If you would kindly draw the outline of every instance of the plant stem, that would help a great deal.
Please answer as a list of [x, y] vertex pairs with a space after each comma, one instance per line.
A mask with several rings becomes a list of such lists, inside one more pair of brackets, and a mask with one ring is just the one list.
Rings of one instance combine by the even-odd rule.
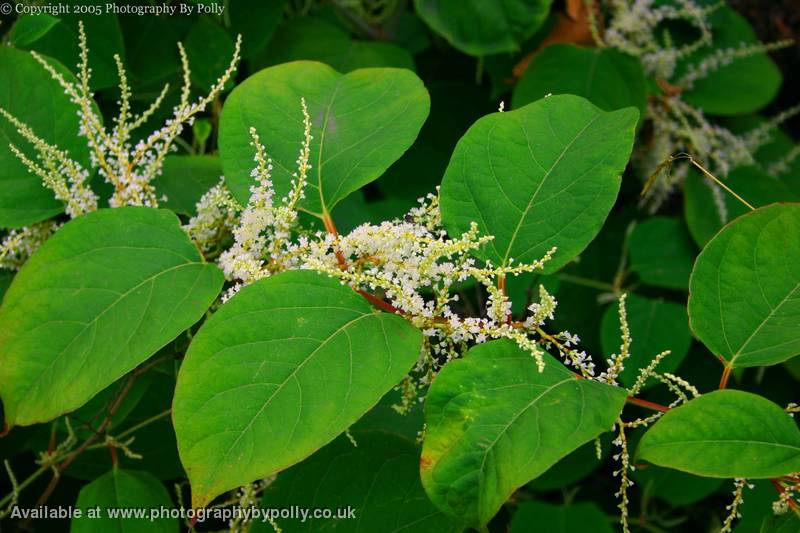
[[731, 366], [725, 365], [720, 379], [719, 388], [720, 390], [726, 388], [728, 383], [731, 371]]
[[697, 168], [706, 176], [720, 186], [747, 207], [751, 210], [755, 210], [755, 207], [754, 207], [731, 189], [699, 163], [690, 155], [686, 155], [691, 164]]
[[670, 410], [670, 408], [666, 406], [638, 398], [630, 396], [626, 397], [626, 402], [635, 405], [648, 409], [660, 412], [666, 412]]

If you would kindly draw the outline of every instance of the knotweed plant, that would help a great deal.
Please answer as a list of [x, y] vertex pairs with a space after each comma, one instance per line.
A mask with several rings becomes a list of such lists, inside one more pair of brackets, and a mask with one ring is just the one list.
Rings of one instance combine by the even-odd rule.
[[[799, 206], [787, 203], [755, 209], [724, 183], [729, 169], [754, 162], [753, 153], [790, 111], [747, 133], [735, 135], [685, 101], [680, 90], [696, 87], [707, 73], [768, 47], [749, 45], [718, 53], [687, 71], [682, 62], [713, 40], [710, 8], [692, 0], [670, 2], [612, 0], [608, 25], [594, 29], [602, 43], [636, 56], [663, 88], [646, 110], [652, 126], [641, 127], [636, 108], [605, 110], [579, 95], [557, 94], [479, 118], [458, 141], [443, 177], [399, 217], [386, 219], [373, 213], [408, 197], [380, 180], [375, 185], [388, 204], [373, 203], [371, 184], [414, 148], [431, 108], [425, 84], [410, 69], [372, 68], [343, 73], [311, 60], [269, 66], [234, 88], [220, 109], [214, 157], [226, 176], [204, 176], [195, 206], [166, 204], [154, 181], [186, 126], [217, 99], [236, 68], [240, 48], [208, 95], [191, 100], [187, 54], [179, 47], [184, 83], [171, 117], [153, 134], [136, 134], [166, 99], [166, 87], [152, 105], [137, 115], [122, 62], [115, 60], [120, 79], [119, 114], [105, 127], [92, 99], [86, 39], [81, 25], [77, 82], [36, 57], [78, 108], [80, 131], [92, 157], [87, 168], [5, 109], [0, 112], [29, 145], [11, 150], [64, 204], [66, 215], [5, 233], [0, 250], [0, 266], [20, 272], [0, 277], [0, 373], [4, 434], [29, 425], [38, 467], [19, 480], [12, 461], [4, 462], [11, 491], [0, 498], [0, 513], [15, 519], [39, 477], [53, 475], [37, 502], [43, 505], [80, 458], [108, 469], [83, 487], [77, 501], [89, 508], [99, 496], [148, 496], [142, 505], [173, 509], [188, 530], [217, 510], [231, 531], [248, 531], [257, 515], [231, 511], [351, 505], [362, 529], [458, 532], [492, 527], [539, 496], [529, 483], [580, 458], [587, 444], [603, 459], [602, 435], [611, 433], [613, 491], [598, 483], [601, 503], [614, 491], [622, 530], [664, 525], [651, 519], [650, 491], [636, 492], [642, 465], [733, 481], [732, 501], [699, 519], [731, 531], [753, 479], [771, 480], [776, 514], [796, 513], [800, 485], [796, 404], [780, 405], [737, 386], [740, 371], [790, 362], [800, 341], [785, 321], [795, 297], [800, 250], [791, 237], [800, 232]], [[737, 196], [751, 212], [730, 222], [701, 251], [660, 248], [683, 224], [662, 216], [649, 236], [635, 209], [609, 214], [629, 197], [623, 184], [636, 138], [653, 137], [647, 168], [649, 200], [660, 203], [691, 164], [725, 193]], [[148, 472], [147, 425], [160, 437], [174, 434], [181, 473]], [[719, 384], [683, 361], [692, 345], [722, 365]], [[660, 29], [680, 21], [696, 29], [697, 41], [676, 43]], [[601, 324], [573, 309], [611, 302]], [[564, 501], [556, 512], [572, 512], [573, 481], [558, 480]], [[282, 513], [262, 513], [275, 530], [295, 528]], [[107, 200], [90, 187], [96, 175], [112, 186]], [[341, 213], [362, 222], [345, 231], [335, 223]], [[171, 498], [156, 474], [178, 479]], [[560, 282], [601, 292], [576, 296]], [[426, 2], [372, 3], [398, 9]], [[585, 340], [600, 325], [600, 346]], [[345, 39], [359, 53], [376, 43], [352, 42]], [[352, 2], [337, 7], [360, 17]], [[315, 518], [301, 527], [327, 528]]]
[[[34, 150], [36, 157], [31, 160], [16, 144], [9, 145], [12, 151], [33, 175], [37, 175], [64, 205], [66, 214], [72, 219], [97, 209], [99, 198], [89, 184], [95, 173], [114, 188], [108, 203], [109, 207], [134, 206], [158, 207], [159, 201], [166, 199], [155, 190], [153, 180], [161, 174], [165, 157], [177, 149], [175, 142], [187, 126], [218, 97], [234, 74], [240, 58], [241, 38], [237, 39], [231, 62], [205, 96], [191, 100], [191, 74], [187, 55], [182, 44], [178, 43], [183, 74], [179, 102], [161, 128], [145, 136], [137, 136], [134, 132], [152, 118], [163, 102], [169, 90], [169, 83], [165, 85], [156, 99], [140, 114], [131, 111], [131, 93], [124, 65], [118, 54], [114, 55], [119, 81], [120, 98], [117, 103], [120, 109], [108, 127], [93, 99], [89, 53], [82, 20], [78, 27], [79, 61], [77, 65], [78, 76], [76, 81], [69, 80], [45, 58], [36, 52], [30, 52], [40, 65], [57, 81], [76, 106], [80, 125], [77, 134], [86, 140], [90, 156], [90, 168], [85, 168], [66, 151], [42, 139], [22, 120], [1, 107], [0, 114], [13, 125]], [[38, 228], [26, 228], [8, 235], [0, 247], [0, 265], [8, 267], [16, 266], [43, 242], [43, 236], [52, 232], [52, 224], [46, 223]]]

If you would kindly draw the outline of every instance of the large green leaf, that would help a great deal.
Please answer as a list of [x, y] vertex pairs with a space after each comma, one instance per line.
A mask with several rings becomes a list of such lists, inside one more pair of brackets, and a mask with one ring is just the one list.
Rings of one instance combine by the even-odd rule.
[[492, 2], [486, 2], [482, 0], [415, 0], [414, 5], [419, 16], [437, 33], [441, 35], [456, 48], [471, 55], [480, 56], [518, 51], [521, 43], [533, 35], [542, 25], [548, 16], [552, 0], [496, 0]]
[[[171, 510], [174, 506], [167, 491], [160, 481], [147, 472], [140, 472], [115, 468], [83, 487], [79, 493], [76, 508], [82, 510], [81, 517], [72, 519], [69, 530], [73, 533], [103, 533], [111, 531], [118, 531], [128, 533], [176, 533], [180, 530], [178, 519], [174, 517], [154, 516], [152, 520], [149, 515], [153, 511], [157, 512], [162, 508]], [[112, 517], [108, 515], [120, 509], [127, 510], [142, 509], [146, 513], [144, 517]], [[90, 516], [89, 512], [96, 507], [100, 508], [99, 516]]]
[[478, 527], [486, 524], [516, 489], [539, 475], [576, 448], [611, 428], [625, 401], [625, 390], [579, 378], [548, 355], [544, 371], [540, 373], [532, 355], [506, 339], [475, 346], [463, 359], [450, 362], [442, 370], [431, 385], [425, 404], [426, 432], [420, 465], [423, 484], [434, 504], [455, 516], [463, 517], [470, 525]]
[[514, 111], [492, 114], [479, 119], [458, 142], [442, 182], [441, 207], [443, 221], [451, 235], [458, 235], [468, 230], [472, 221], [477, 223], [480, 230], [495, 237], [486, 247], [485, 256], [497, 264], [507, 264], [511, 258], [521, 263], [541, 258], [553, 245], [559, 249], [544, 270], [555, 271], [580, 253], [598, 233], [616, 198], [620, 185], [620, 179], [631, 151], [638, 114], [634, 107], [606, 113], [583, 98], [571, 95], [559, 95], [543, 99]]
[[[630, 333], [633, 340], [630, 351], [630, 357], [624, 362], [625, 368], [619, 376], [619, 382], [628, 387], [633, 385], [640, 370], [648, 365], [656, 355], [665, 350], [671, 350], [671, 354], [660, 363], [658, 368], [660, 372], [673, 372], [688, 354], [692, 339], [688, 324], [688, 318], [685, 305], [658, 299], [652, 299], [630, 294], [626, 301], [626, 308]], [[601, 341], [604, 355], [608, 357], [615, 353], [619, 353], [620, 345], [620, 325], [618, 307], [615, 302], [607, 308], [603, 316], [601, 328]]]
[[[301, 463], [280, 474], [264, 493], [262, 504], [263, 508], [286, 508], [297, 505], [312, 508], [344, 509], [351, 508], [357, 519], [345, 516], [322, 519], [277, 519], [278, 524], [285, 533], [326, 531], [347, 532], [380, 532], [449, 533], [461, 530], [457, 520], [436, 509], [428, 498], [420, 482], [419, 465], [419, 450], [411, 441], [393, 434], [380, 431], [352, 432], [356, 447], [343, 435]], [[272, 532], [272, 527], [264, 523], [255, 525], [253, 532]]]
[[[68, 151], [73, 158], [88, 168], [89, 156], [85, 140], [77, 136], [79, 125], [76, 105], [72, 103], [61, 87], [29, 53], [3, 46], [0, 49], [0, 106], [27, 124], [39, 137]], [[10, 150], [9, 143], [13, 143], [27, 155], [35, 160], [35, 152], [17, 132], [15, 127], [4, 118], [0, 117], [0, 210], [0, 227], [22, 227], [48, 218], [62, 211], [64, 206], [56, 200], [52, 191], [44, 187], [41, 178], [30, 173], [27, 169]], [[63, 67], [54, 62], [55, 68], [69, 79], [74, 79]]]
[[411, 146], [428, 114], [429, 97], [420, 79], [410, 70], [389, 68], [361, 69], [342, 75], [323, 63], [299, 61], [265, 69], [250, 77], [232, 91], [226, 102], [220, 121], [219, 141], [222, 166], [231, 191], [241, 203], [246, 204], [252, 182], [253, 150], [248, 130], [251, 126], [256, 128], [274, 164], [273, 177], [276, 192], [280, 197], [289, 191], [303, 134], [302, 97], [306, 99], [312, 122], [311, 165], [307, 195], [301, 206], [317, 215], [328, 211], [349, 194], [377, 178]]
[[586, 98], [603, 110], [610, 111], [631, 106], [635, 107], [644, 115], [646, 104], [646, 85], [640, 60], [611, 48], [585, 48], [567, 44], [556, 44], [545, 48], [534, 57], [515, 87], [512, 99], [512, 107], [517, 108], [542, 98], [549, 94], [572, 94]]
[[411, 369], [420, 354], [421, 332], [397, 315], [376, 312], [361, 296], [334, 280], [310, 271], [293, 271], [271, 277], [244, 288], [207, 321], [194, 338], [180, 371], [172, 410], [181, 458], [191, 480], [193, 506], [203, 506], [220, 493], [259, 478], [266, 477], [297, 463], [336, 437], [366, 412]]
[[800, 353], [800, 239], [800, 204], [775, 204], [757, 210], [739, 218], [727, 226], [712, 239], [697, 258], [690, 281], [689, 314], [691, 328], [700, 340], [716, 355], [723, 357], [731, 368], [777, 364]]
[[645, 460], [658, 465], [702, 476], [724, 478], [772, 478], [800, 471], [800, 431], [792, 418], [773, 402], [755, 394], [734, 390], [719, 390], [704, 395], [668, 412], [644, 434], [636, 451], [637, 460]]
[[181, 230], [178, 218], [169, 211], [137, 207], [96, 211], [67, 223], [36, 252], [14, 278], [0, 309], [0, 392], [3, 399], [7, 426], [26, 425], [46, 421], [82, 406], [97, 393], [145, 360], [200, 318], [218, 294], [223, 282], [221, 270], [204, 262], [196, 247]]

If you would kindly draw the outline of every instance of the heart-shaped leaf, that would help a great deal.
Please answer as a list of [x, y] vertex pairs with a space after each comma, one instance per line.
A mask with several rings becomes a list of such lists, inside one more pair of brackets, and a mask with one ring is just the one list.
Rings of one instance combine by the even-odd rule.
[[[177, 517], [159, 516], [149, 520], [151, 509], [157, 511], [162, 508], [173, 509], [173, 503], [167, 491], [160, 481], [148, 473], [115, 468], [83, 487], [79, 493], [76, 508], [82, 510], [81, 517], [71, 519], [70, 531], [76, 533], [101, 533], [111, 531], [123, 531], [127, 532], [144, 531], [159, 533], [177, 533], [180, 529]], [[147, 514], [143, 518], [138, 516], [120, 517], [109, 517], [108, 510], [144, 509]], [[89, 516], [87, 511], [97, 507], [101, 509], [99, 516]]]
[[142, 362], [201, 318], [218, 294], [223, 282], [222, 271], [204, 262], [196, 247], [181, 230], [178, 218], [170, 211], [139, 207], [99, 210], [78, 218], [66, 224], [32, 256], [15, 277], [0, 308], [0, 395], [3, 400], [7, 427], [44, 422], [81, 406], [99, 392]]
[[[78, 137], [79, 123], [76, 104], [72, 103], [62, 88], [30, 54], [7, 46], [1, 46], [0, 51], [0, 106], [26, 124], [42, 139], [69, 152], [71, 157], [88, 169], [89, 157], [85, 139]], [[22, 227], [48, 218], [62, 211], [64, 206], [55, 199], [54, 193], [43, 186], [41, 178], [29, 172], [8, 146], [11, 142], [30, 158], [35, 159], [35, 151], [17, 132], [16, 127], [0, 116], [0, 212], [0, 227]], [[69, 80], [75, 79], [65, 68], [53, 61], [54, 67]]]
[[559, 95], [543, 99], [514, 111], [492, 114], [479, 119], [458, 142], [442, 182], [441, 207], [443, 222], [451, 234], [459, 235], [467, 231], [474, 220], [482, 232], [496, 237], [486, 247], [484, 256], [497, 264], [507, 264], [510, 259], [525, 263], [540, 258], [554, 245], [559, 249], [545, 267], [546, 272], [553, 272], [579, 254], [598, 233], [616, 198], [620, 185], [620, 179], [631, 152], [638, 113], [633, 107], [606, 113], [583, 98], [571, 95]]
[[434, 504], [449, 513], [464, 518], [468, 524], [479, 528], [489, 521], [515, 489], [540, 475], [567, 454], [611, 427], [621, 411], [626, 395], [624, 389], [577, 377], [548, 355], [544, 371], [540, 373], [530, 353], [522, 350], [511, 341], [497, 340], [475, 347], [462, 359], [449, 362], [434, 380], [425, 400], [426, 432], [420, 464], [423, 485]]
[[706, 246], [697, 258], [690, 281], [689, 313], [691, 329], [713, 354], [723, 357], [730, 368], [769, 365], [780, 363], [800, 353], [800, 239], [800, 204], [773, 204], [740, 217], [721, 230]]
[[304, 128], [301, 98], [305, 98], [312, 121], [311, 166], [306, 198], [300, 206], [317, 215], [331, 211], [337, 203], [351, 193], [377, 178], [411, 146], [428, 114], [429, 97], [420, 79], [410, 70], [389, 68], [359, 69], [344, 75], [321, 63], [305, 60], [263, 69], [232, 90], [221, 115], [219, 139], [221, 160], [226, 179], [234, 196], [244, 205], [249, 197], [254, 153], [248, 128], [255, 127], [273, 162], [273, 181], [279, 198], [290, 190]]
[[363, 415], [410, 370], [420, 354], [421, 333], [400, 316], [377, 312], [361, 296], [336, 281], [311, 271], [293, 271], [271, 277], [244, 288], [205, 323], [193, 340], [179, 374], [173, 407], [173, 413], [180, 454], [192, 485], [193, 506], [202, 507], [222, 492], [277, 472], [295, 464], [335, 438]]
[[704, 395], [668, 412], [644, 434], [636, 451], [637, 458], [662, 466], [702, 476], [724, 478], [772, 478], [800, 471], [800, 431], [791, 417], [776, 404], [756, 394], [734, 390], [719, 390]]
[[[352, 431], [356, 446], [343, 435], [301, 463], [282, 473], [265, 491], [262, 503], [263, 508], [281, 508], [293, 506], [324, 507], [331, 509], [351, 509], [357, 519], [345, 514], [331, 518], [297, 517], [276, 520], [281, 530], [287, 533], [329, 531], [333, 529], [338, 532], [412, 531], [416, 533], [436, 533], [461, 531], [457, 520], [436, 509], [428, 498], [420, 482], [419, 465], [419, 449], [408, 439], [382, 431]], [[273, 531], [269, 524], [254, 524], [253, 533], [269, 533]]]

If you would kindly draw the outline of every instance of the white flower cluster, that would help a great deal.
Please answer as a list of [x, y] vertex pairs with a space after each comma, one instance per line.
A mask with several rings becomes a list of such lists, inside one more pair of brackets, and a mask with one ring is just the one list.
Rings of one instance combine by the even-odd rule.
[[793, 473], [775, 481], [779, 492], [779, 497], [772, 504], [774, 514], [779, 515], [785, 514], [791, 509], [797, 510], [800, 499], [800, 473]]
[[7, 233], [0, 243], [0, 269], [18, 270], [27, 260], [58, 228], [59, 224], [53, 221], [46, 221], [41, 223], [15, 230], [13, 229]]
[[[603, 35], [604, 44], [640, 58], [646, 73], [657, 78], [670, 79], [674, 73], [678, 60], [686, 57], [701, 47], [711, 43], [712, 34], [707, 20], [708, 15], [720, 7], [722, 3], [706, 6], [702, 6], [692, 0], [678, 0], [675, 5], [657, 2], [656, 0], [611, 0], [611, 20]], [[666, 33], [664, 39], [659, 39], [657, 32], [667, 21], [684, 21], [692, 25], [699, 33], [699, 38], [691, 43], [675, 46]]]
[[[532, 354], [541, 370], [544, 366], [544, 350], [553, 349], [584, 377], [593, 379], [595, 366], [590, 356], [577, 348], [578, 337], [568, 332], [550, 334], [542, 329], [547, 319], [552, 319], [557, 301], [540, 286], [540, 299], [528, 308], [530, 316], [522, 321], [511, 320], [511, 302], [505, 292], [505, 278], [541, 269], [556, 249], [549, 250], [541, 259], [528, 264], [520, 264], [511, 259], [505, 265], [495, 266], [489, 260], [481, 264], [474, 257], [492, 237], [480, 235], [476, 224], [458, 238], [450, 237], [442, 226], [437, 194], [429, 194], [403, 218], [376, 224], [362, 224], [346, 235], [340, 235], [328, 215], [322, 216], [327, 231], [309, 233], [298, 226], [298, 203], [303, 199], [309, 165], [311, 125], [308, 109], [303, 99], [304, 134], [290, 193], [279, 202], [275, 201], [271, 174], [272, 163], [255, 129], [250, 131], [254, 153], [253, 183], [247, 205], [240, 210], [221, 184], [206, 195], [198, 205], [198, 215], [187, 224], [187, 230], [207, 251], [239, 210], [238, 222], [232, 227], [233, 245], [219, 255], [219, 264], [233, 285], [224, 296], [225, 301], [243, 286], [278, 272], [299, 269], [313, 269], [335, 277], [361, 294], [379, 308], [402, 315], [424, 332], [425, 350], [416, 371], [422, 375], [417, 385], [407, 380], [402, 386], [404, 401], [413, 395], [418, 385], [425, 385], [442, 363], [461, 354], [470, 345], [507, 337]], [[462, 283], [476, 283], [489, 295], [482, 316], [461, 316], [454, 308], [459, 299], [456, 289]]]
[[[703, 47], [713, 45], [713, 37], [709, 18], [724, 2], [703, 5], [696, 0], [677, 0], [673, 3], [662, 3], [655, 0], [610, 0], [610, 19], [601, 38], [598, 28], [594, 28], [603, 44], [638, 57], [646, 73], [656, 79], [664, 92], [663, 96], [650, 102], [647, 113], [653, 125], [652, 141], [635, 157], [644, 175], [655, 179], [649, 183], [643, 200], [654, 213], [677, 185], [682, 183], [688, 171], [688, 163], [664, 166], [676, 152], [685, 152], [704, 164], [714, 174], [724, 179], [732, 168], [755, 164], [753, 153], [770, 138], [770, 134], [785, 120], [800, 110], [794, 108], [779, 115], [753, 131], [738, 135], [708, 120], [701, 111], [681, 99], [681, 93], [692, 88], [697, 82], [738, 59], [782, 48], [791, 44], [788, 40], [769, 43], [741, 43], [737, 46], [716, 49], [699, 61], [688, 64], [681, 73], [677, 68], [678, 62]], [[684, 44], [675, 44], [665, 29], [665, 22], [681, 22], [690, 24], [698, 33], [698, 39]], [[712, 191], [721, 222], [726, 223], [728, 216], [722, 189], [710, 179], [705, 181]], [[775, 174], [788, 167], [795, 155], [786, 162], [778, 161], [770, 170]], [[659, 172], [667, 167], [671, 172]]]
[[3, 108], [0, 108], [0, 114], [16, 127], [21, 136], [30, 142], [37, 154], [38, 163], [33, 161], [14, 144], [8, 144], [11, 150], [16, 156], [29, 170], [40, 178], [45, 186], [53, 191], [56, 198], [64, 203], [67, 215], [73, 218], [97, 209], [98, 197], [91, 189], [89, 185], [89, 172], [78, 163], [69, 158], [68, 152], [59, 149], [36, 136], [29, 126], [23, 123]]
[[[664, 165], [667, 161], [671, 163], [677, 159], [672, 154], [679, 153], [692, 154], [692, 158], [703, 161], [711, 173], [724, 179], [737, 166], [759, 165], [753, 155], [759, 147], [771, 140], [774, 131], [789, 118], [800, 112], [800, 105], [781, 112], [749, 131], [737, 134], [709, 120], [702, 111], [688, 104], [677, 95], [665, 98], [661, 103], [652, 102], [648, 107], [648, 114], [653, 122], [653, 140], [648, 148], [636, 154], [637, 164], [652, 178], [648, 186], [646, 200], [651, 211], [655, 211], [669, 195], [675, 186], [682, 183], [689, 170], [689, 159], [683, 163]], [[729, 220], [723, 193], [719, 186], [710, 179], [705, 179], [706, 184], [711, 188], [720, 220], [724, 224]], [[788, 158], [781, 166], [791, 164], [792, 158]]]
[[[120, 80], [119, 115], [113, 119], [114, 127], [107, 130], [93, 100], [93, 94], [90, 88], [91, 72], [88, 62], [88, 49], [83, 25], [80, 21], [78, 31], [80, 55], [78, 81], [70, 82], [44, 58], [35, 52], [31, 52], [34, 57], [61, 86], [78, 108], [79, 135], [86, 138], [90, 150], [91, 166], [108, 182], [114, 186], [114, 192], [108, 204], [112, 207], [135, 205], [157, 207], [159, 201], [151, 181], [161, 173], [164, 157], [175, 148], [173, 143], [187, 125], [217, 97], [234, 73], [240, 57], [241, 38], [237, 39], [234, 54], [230, 64], [212, 87], [208, 94], [194, 102], [190, 102], [191, 85], [188, 59], [182, 45], [178, 44], [183, 68], [183, 84], [180, 101], [163, 127], [135, 143], [131, 133], [144, 124], [160, 106], [169, 88], [167, 84], [152, 105], [139, 115], [132, 114], [130, 106], [131, 95], [124, 67], [118, 55], [114, 55]], [[13, 145], [13, 150], [30, 171], [42, 178], [46, 186], [54, 190], [56, 197], [65, 202], [71, 218], [97, 208], [97, 197], [86, 184], [90, 173], [77, 162], [70, 159], [68, 153], [46, 143], [21, 121], [6, 110], [0, 109], [0, 113], [15, 125], [22, 136], [32, 144], [37, 153], [39, 162], [32, 161]]]
[[301, 99], [304, 129], [304, 136], [296, 163], [297, 169], [293, 176], [290, 193], [276, 206], [273, 201], [274, 191], [271, 179], [272, 163], [268, 157], [255, 128], [250, 128], [251, 144], [255, 150], [254, 160], [256, 165], [251, 174], [256, 182], [250, 189], [250, 197], [240, 216], [239, 222], [233, 229], [234, 245], [220, 256], [219, 262], [228, 280], [238, 282], [226, 295], [225, 299], [230, 298], [242, 286], [274, 273], [300, 267], [300, 255], [305, 239], [301, 239], [299, 245], [292, 241], [293, 233], [299, 233], [297, 226], [298, 214], [297, 210], [298, 204], [305, 196], [304, 192], [310, 165], [311, 122], [305, 99]]
[[711, 73], [732, 63], [737, 59], [785, 48], [794, 44], [790, 39], [769, 43], [749, 43], [743, 42], [734, 47], [716, 49], [709, 55], [698, 62], [690, 64], [684, 73], [677, 81], [677, 85], [686, 90], [693, 88], [695, 82], [705, 78]]
[[220, 177], [219, 183], [210, 189], [204, 194], [196, 205], [196, 214], [182, 228], [204, 253], [209, 252], [219, 244], [225, 234], [232, 232], [238, 220], [238, 214], [241, 208], [224, 183], [224, 178]]
[[729, 512], [720, 529], [720, 533], [730, 533], [732, 530], [732, 525], [735, 519], [741, 518], [740, 507], [744, 500], [743, 494], [744, 488], [754, 489], [754, 485], [748, 483], [746, 479], [742, 478], [736, 478], [734, 481], [734, 489], [733, 493], [734, 497], [733, 501], [725, 507]]

